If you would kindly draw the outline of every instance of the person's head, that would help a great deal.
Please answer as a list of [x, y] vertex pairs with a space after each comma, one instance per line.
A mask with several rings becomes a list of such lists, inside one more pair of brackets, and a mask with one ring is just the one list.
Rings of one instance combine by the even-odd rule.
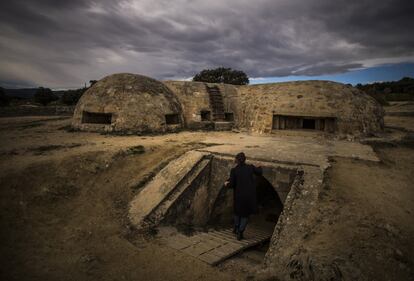
[[244, 164], [246, 160], [246, 157], [244, 153], [242, 152], [241, 152], [237, 154], [235, 158], [235, 160], [236, 164], [241, 165], [239, 164]]

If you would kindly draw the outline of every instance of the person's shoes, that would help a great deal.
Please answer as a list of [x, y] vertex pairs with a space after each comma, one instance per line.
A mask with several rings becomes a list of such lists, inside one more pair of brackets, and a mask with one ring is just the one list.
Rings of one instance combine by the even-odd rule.
[[243, 239], [244, 239], [243, 234], [242, 232], [238, 232], [237, 235], [237, 240], [239, 240], [239, 241]]

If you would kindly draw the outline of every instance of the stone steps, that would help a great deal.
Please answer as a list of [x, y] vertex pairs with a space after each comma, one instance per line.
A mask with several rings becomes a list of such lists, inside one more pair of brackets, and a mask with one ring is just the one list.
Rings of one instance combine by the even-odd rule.
[[213, 120], [216, 121], [223, 121], [225, 120], [224, 107], [224, 103], [222, 95], [219, 88], [216, 86], [210, 87], [206, 85], [207, 92], [209, 93], [210, 105], [212, 109], [213, 113]]

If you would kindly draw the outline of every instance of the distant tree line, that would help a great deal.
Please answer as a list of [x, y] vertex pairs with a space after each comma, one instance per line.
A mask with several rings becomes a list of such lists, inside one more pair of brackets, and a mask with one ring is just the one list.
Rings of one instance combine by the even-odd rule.
[[205, 82], [210, 83], [223, 83], [237, 85], [245, 85], [249, 84], [249, 79], [247, 75], [242, 71], [238, 70], [234, 70], [230, 68], [219, 67], [215, 69], [206, 69], [197, 74], [193, 77], [193, 81]]
[[395, 101], [414, 100], [414, 79], [409, 77], [405, 77], [398, 81], [386, 82], [378, 82], [370, 84], [357, 84], [356, 87], [361, 90], [375, 98], [382, 104], [386, 104], [390, 101]]
[[0, 106], [8, 106], [10, 102], [10, 97], [7, 96], [3, 88], [1, 86], [0, 88]]
[[93, 86], [94, 84], [98, 82], [98, 80], [91, 80], [89, 81], [90, 85], [89, 87], [79, 88], [80, 89], [70, 90], [60, 91], [61, 98], [60, 99], [61, 103], [68, 105], [76, 105], [78, 101], [86, 90]]
[[[0, 87], [0, 106], [6, 106], [10, 105], [12, 101], [25, 100], [32, 99], [34, 102], [45, 106], [53, 102], [57, 102], [61, 104], [68, 105], [75, 105], [87, 89], [97, 82], [97, 80], [90, 80], [90, 86], [77, 89], [67, 90], [53, 91], [49, 88], [40, 87], [36, 89], [14, 89], [8, 90]], [[8, 96], [7, 92], [12, 92]], [[20, 95], [15, 96], [17, 92]], [[29, 94], [35, 92], [31, 95]]]
[[83, 94], [88, 88], [78, 88], [80, 89], [70, 90], [60, 91], [60, 102], [66, 105], [76, 105], [78, 101], [81, 97]]

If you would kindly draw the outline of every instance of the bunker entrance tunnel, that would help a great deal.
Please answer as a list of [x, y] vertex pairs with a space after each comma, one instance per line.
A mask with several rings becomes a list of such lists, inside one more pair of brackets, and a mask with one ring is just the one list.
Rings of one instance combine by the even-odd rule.
[[[234, 159], [231, 157], [216, 156], [210, 155], [208, 163], [190, 183], [182, 194], [171, 206], [160, 223], [164, 225], [176, 226], [179, 229], [214, 229], [227, 228], [233, 225], [233, 190], [226, 187], [222, 184], [228, 179], [231, 169], [234, 165]], [[297, 167], [292, 166], [276, 165], [274, 163], [260, 162], [251, 162], [252, 164], [262, 167], [263, 175], [256, 177], [257, 203], [257, 212], [249, 218], [249, 225], [258, 225], [261, 229], [266, 228], [272, 232], [283, 209], [283, 204], [289, 192], [297, 173]], [[193, 169], [197, 170], [195, 165]]]

